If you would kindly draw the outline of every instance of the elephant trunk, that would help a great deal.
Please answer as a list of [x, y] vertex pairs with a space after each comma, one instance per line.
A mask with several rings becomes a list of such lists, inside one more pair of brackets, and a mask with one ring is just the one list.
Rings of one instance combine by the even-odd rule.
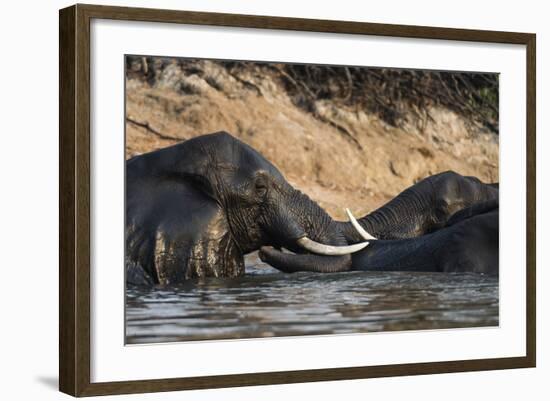
[[424, 233], [426, 224], [430, 222], [431, 215], [431, 211], [429, 207], [431, 200], [428, 193], [424, 193], [413, 188], [409, 188], [380, 208], [356, 220], [348, 209], [346, 210], [350, 222], [337, 222], [338, 228], [344, 235], [349, 243], [354, 243], [366, 240], [377, 239], [403, 239], [415, 237]]
[[289, 249], [297, 254], [283, 253], [270, 247], [262, 247], [260, 254], [262, 260], [283, 271], [289, 272], [298, 271], [312, 271], [327, 272], [348, 270], [351, 266], [351, 259], [350, 254], [359, 251], [367, 246], [368, 242], [348, 245], [344, 237], [331, 217], [313, 201], [299, 191], [293, 190], [286, 199], [270, 206], [269, 217], [264, 224], [268, 224], [266, 228], [272, 241], [268, 244]]
[[310, 254], [296, 254], [284, 253], [271, 247], [261, 247], [259, 254], [261, 260], [282, 271], [288, 273], [292, 273], [300, 271], [306, 271], [324, 273], [347, 271], [351, 269], [351, 264], [352, 260], [350, 254], [338, 256], [322, 256]]

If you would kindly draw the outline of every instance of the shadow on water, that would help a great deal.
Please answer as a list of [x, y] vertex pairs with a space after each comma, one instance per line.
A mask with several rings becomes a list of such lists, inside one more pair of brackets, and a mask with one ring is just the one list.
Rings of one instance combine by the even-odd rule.
[[245, 276], [233, 279], [220, 279], [212, 278], [191, 281], [178, 286], [146, 288], [128, 287], [126, 294], [126, 340], [128, 344], [197, 340], [370, 332], [385, 331], [497, 326], [499, 322], [498, 278], [473, 274], [405, 273], [399, 272], [352, 272], [328, 274], [303, 273], [283, 274], [254, 258], [248, 257]]

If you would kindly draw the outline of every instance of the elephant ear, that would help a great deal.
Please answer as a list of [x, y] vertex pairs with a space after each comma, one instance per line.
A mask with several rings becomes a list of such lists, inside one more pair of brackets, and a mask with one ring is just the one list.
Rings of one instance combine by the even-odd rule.
[[214, 183], [216, 179], [215, 174], [217, 161], [216, 154], [219, 150], [204, 138], [219, 135], [218, 133], [194, 138], [178, 144], [145, 154], [128, 161], [127, 168], [127, 176], [129, 180], [152, 176], [177, 182], [185, 181], [211, 198], [216, 199], [217, 192]]
[[129, 181], [127, 187], [126, 218], [126, 282], [143, 285], [153, 283], [167, 284], [180, 283], [190, 278], [207, 276], [224, 277], [234, 277], [242, 274], [244, 270], [242, 257], [232, 238], [224, 213], [220, 206], [202, 192], [197, 190], [186, 181], [151, 177], [139, 182]]
[[178, 176], [186, 178], [191, 184], [213, 199], [218, 199], [220, 178], [220, 172], [233, 169], [241, 162], [242, 156], [242, 149], [245, 145], [226, 132], [222, 131], [193, 138], [167, 149], [168, 152], [173, 151], [168, 158], [173, 160], [174, 165], [168, 165], [168, 169], [176, 173]]
[[217, 194], [210, 178], [204, 174], [195, 173], [191, 173], [183, 172], [183, 178], [187, 180], [191, 185], [209, 197], [213, 199], [217, 199]]

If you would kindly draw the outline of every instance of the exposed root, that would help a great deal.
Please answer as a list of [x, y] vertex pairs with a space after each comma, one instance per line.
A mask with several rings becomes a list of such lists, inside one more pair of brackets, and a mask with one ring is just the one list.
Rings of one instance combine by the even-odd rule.
[[166, 135], [161, 133], [157, 130], [151, 127], [149, 123], [147, 122], [141, 122], [134, 120], [129, 117], [126, 117], [126, 121], [133, 124], [138, 126], [144, 128], [155, 135], [162, 139], [176, 141], [180, 141], [186, 139], [183, 137], [175, 137]]

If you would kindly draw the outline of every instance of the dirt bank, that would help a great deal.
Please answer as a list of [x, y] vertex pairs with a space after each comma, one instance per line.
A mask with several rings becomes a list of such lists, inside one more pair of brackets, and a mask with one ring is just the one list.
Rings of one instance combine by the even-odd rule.
[[447, 170], [454, 170], [462, 174], [476, 176], [487, 182], [498, 181], [498, 135], [445, 108], [434, 106], [429, 109], [430, 118], [407, 123], [399, 127], [391, 126], [376, 116], [361, 109], [339, 106], [327, 99], [315, 101], [313, 112], [297, 106], [289, 96], [278, 76], [261, 69], [250, 68], [236, 73], [217, 63], [206, 61], [194, 62], [193, 70], [182, 68], [180, 64], [170, 63], [155, 73], [154, 80], [148, 79], [135, 68], [127, 74], [126, 154], [127, 158], [203, 134], [224, 130], [254, 147], [279, 168], [290, 182], [316, 200], [335, 218], [344, 219], [343, 207], [349, 207], [359, 216], [379, 206], [408, 186], [428, 175]]

